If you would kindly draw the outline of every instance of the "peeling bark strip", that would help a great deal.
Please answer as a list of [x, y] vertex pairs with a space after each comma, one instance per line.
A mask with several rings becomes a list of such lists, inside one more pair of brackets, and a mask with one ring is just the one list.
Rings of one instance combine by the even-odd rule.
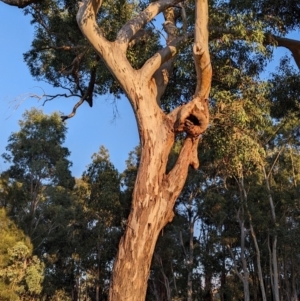
[[[198, 82], [193, 99], [187, 104], [179, 107], [167, 115], [159, 107], [160, 99], [168, 83], [174, 59], [181, 42], [185, 40], [188, 34], [176, 35], [180, 32], [176, 30], [176, 17], [174, 13], [174, 6], [179, 4], [180, 0], [162, 0], [152, 3], [136, 17], [125, 24], [118, 33], [115, 42], [110, 42], [104, 37], [96, 22], [96, 15], [102, 4], [102, 0], [88, 0], [81, 3], [77, 16], [77, 21], [81, 30], [118, 81], [126, 94], [133, 108], [138, 126], [142, 149], [139, 169], [133, 194], [132, 208], [125, 233], [120, 242], [117, 256], [115, 260], [112, 279], [110, 284], [109, 301], [116, 301], [126, 300], [135, 301], [141, 301], [145, 299], [151, 262], [158, 235], [163, 227], [174, 218], [173, 207], [184, 185], [190, 165], [197, 169], [199, 165], [197, 151], [199, 135], [205, 131], [209, 123], [208, 100], [212, 74], [208, 46], [208, 7], [207, 0], [196, 1], [196, 23], [194, 53], [194, 59]], [[126, 57], [126, 52], [131, 42], [145, 26], [150, 21], [160, 12], [164, 13], [165, 21], [164, 25], [167, 35], [167, 46], [159, 51], [146, 61], [144, 65], [138, 70], [133, 69]], [[177, 161], [172, 170], [167, 175], [166, 170], [168, 158], [177, 132], [186, 132], [186, 137]]]

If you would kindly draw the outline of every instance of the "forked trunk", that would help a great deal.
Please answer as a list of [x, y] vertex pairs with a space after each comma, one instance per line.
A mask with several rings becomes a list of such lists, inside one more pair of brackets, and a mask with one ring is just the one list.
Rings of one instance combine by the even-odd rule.
[[[175, 109], [170, 114], [165, 114], [159, 106], [160, 100], [167, 86], [174, 58], [182, 42], [186, 40], [186, 35], [179, 37], [173, 29], [176, 24], [176, 16], [174, 8], [181, 0], [160, 0], [152, 3], [136, 17], [129, 21], [120, 29], [114, 42], [108, 41], [98, 27], [97, 20], [97, 13], [102, 4], [102, 0], [87, 0], [80, 5], [77, 16], [77, 20], [81, 30], [106, 64], [108, 68], [118, 81], [131, 104], [135, 114], [139, 131], [142, 151], [138, 173], [133, 194], [132, 210], [129, 216], [125, 233], [120, 242], [117, 256], [114, 263], [113, 276], [110, 285], [109, 301], [116, 301], [126, 300], [135, 301], [141, 301], [145, 299], [151, 261], [158, 236], [162, 228], [172, 220], [174, 204], [182, 189], [186, 179], [189, 166], [198, 167], [197, 147], [200, 135], [206, 130], [209, 121], [208, 102], [212, 73], [208, 48], [208, 5], [207, 0], [196, 0], [196, 9], [195, 43], [193, 49], [193, 55], [197, 76], [197, 87], [193, 98], [190, 102]], [[125, 56], [130, 43], [141, 29], [159, 13], [164, 13], [165, 20], [164, 29], [167, 34], [167, 45], [146, 61], [142, 67], [138, 70], [133, 69]], [[185, 131], [186, 137], [176, 163], [170, 172], [166, 173], [167, 161], [177, 133]]]

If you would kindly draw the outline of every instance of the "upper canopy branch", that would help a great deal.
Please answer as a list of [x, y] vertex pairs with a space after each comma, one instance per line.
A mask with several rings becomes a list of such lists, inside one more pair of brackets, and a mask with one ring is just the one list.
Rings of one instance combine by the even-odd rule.
[[[292, 39], [280, 37], [267, 32], [264, 36], [264, 44], [269, 45], [276, 45], [279, 47], [284, 47], [291, 51], [291, 52], [298, 67], [300, 70], [300, 41]], [[215, 33], [213, 37], [215, 38], [219, 38], [221, 33], [222, 34], [233, 34], [235, 39], [242, 39], [242, 37], [240, 37], [240, 33], [236, 32], [236, 31], [225, 28], [219, 27], [213, 27], [209, 28], [212, 29]], [[248, 36], [252, 35], [253, 31], [249, 30], [248, 29], [247, 34]]]
[[209, 122], [208, 98], [211, 86], [212, 72], [208, 44], [208, 4], [207, 0], [196, 0], [196, 10], [195, 33], [195, 40], [193, 48], [193, 54], [197, 77], [197, 83], [195, 93], [193, 99], [188, 103], [175, 109], [168, 116], [172, 121], [174, 125], [174, 130], [177, 132], [186, 132], [191, 137], [197, 137], [207, 129]]
[[36, 3], [41, 1], [39, 0], [0, 0], [3, 2], [7, 4], [12, 6], [16, 6], [20, 8], [25, 8], [25, 7], [30, 5], [31, 4]]
[[90, 42], [101, 56], [103, 55], [105, 49], [108, 50], [110, 42], [104, 37], [96, 21], [96, 17], [97, 13], [101, 6], [103, 1], [101, 0], [84, 0], [83, 2], [79, 2], [79, 9], [76, 16], [77, 22], [83, 34], [87, 37]]
[[284, 47], [288, 49], [292, 52], [293, 56], [298, 67], [300, 70], [300, 41], [286, 38], [279, 37], [277, 36], [273, 36], [273, 39], [277, 42], [277, 46], [282, 47]]
[[145, 78], [150, 79], [157, 70], [166, 62], [170, 59], [174, 57], [178, 52], [178, 48], [180, 47], [181, 43], [185, 41], [190, 35], [184, 35], [186, 36], [182, 36], [175, 39], [171, 42], [164, 48], [160, 50], [150, 58], [148, 59], [140, 70]]
[[200, 96], [201, 99], [207, 99], [210, 91], [212, 75], [212, 69], [210, 59], [208, 41], [209, 37], [208, 26], [208, 4], [207, 0], [196, 0], [196, 9], [195, 32], [195, 37], [193, 49], [193, 54], [197, 77], [197, 84], [195, 92], [195, 96]]
[[140, 30], [145, 27], [145, 25], [160, 13], [166, 9], [179, 3], [182, 0], [161, 0], [152, 3], [136, 17], [127, 22], [120, 30], [117, 35], [116, 41], [124, 46], [125, 52], [129, 43], [135, 34]]

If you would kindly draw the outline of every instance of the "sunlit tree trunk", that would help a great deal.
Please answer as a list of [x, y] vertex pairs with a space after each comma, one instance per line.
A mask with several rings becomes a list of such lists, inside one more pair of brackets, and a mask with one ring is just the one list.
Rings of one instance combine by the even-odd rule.
[[239, 182], [239, 185], [245, 206], [247, 213], [249, 221], [250, 232], [254, 243], [256, 254], [257, 267], [258, 271], [258, 275], [260, 286], [262, 298], [263, 301], [267, 301], [266, 296], [265, 288], [264, 284], [262, 271], [261, 264], [261, 258], [259, 246], [257, 240], [252, 221], [252, 216], [249, 210], [248, 203], [248, 197], [246, 189], [245, 190], [244, 180], [242, 177]]
[[234, 255], [230, 247], [228, 245], [228, 249], [230, 253], [234, 263], [234, 268], [235, 272], [243, 284], [244, 296], [244, 301], [250, 301], [249, 280], [249, 272], [247, 263], [245, 243], [246, 239], [245, 216], [245, 201], [243, 192], [244, 182], [243, 176], [240, 177], [235, 179], [238, 185], [240, 193], [240, 201], [241, 203], [236, 215], [237, 220], [239, 224], [240, 230], [240, 259], [242, 267], [242, 272], [239, 272], [237, 267], [237, 263]]
[[[200, 134], [204, 132], [208, 125], [208, 96], [210, 88], [212, 74], [208, 46], [208, 1], [196, 0], [196, 21], [193, 53], [198, 82], [193, 99], [187, 104], [177, 108], [169, 114], [165, 114], [159, 106], [160, 100], [167, 84], [172, 61], [178, 50], [180, 43], [185, 37], [176, 37], [170, 28], [170, 24], [175, 25], [175, 15], [172, 8], [181, 1], [175, 0], [162, 0], [152, 3], [135, 18], [124, 25], [118, 33], [116, 41], [112, 42], [107, 41], [98, 27], [96, 20], [96, 15], [102, 4], [102, 0], [89, 0], [80, 4], [77, 20], [81, 30], [106, 64], [108, 68], [119, 82], [132, 106], [137, 121], [141, 146], [141, 158], [133, 195], [132, 207], [125, 233], [120, 242], [118, 251], [114, 264], [112, 280], [110, 284], [109, 301], [125, 300], [140, 301], [145, 299], [151, 261], [158, 236], [163, 227], [174, 218], [173, 208], [186, 180], [189, 165], [198, 168], [197, 148]], [[164, 12], [166, 31], [168, 35], [167, 46], [146, 61], [142, 68], [138, 70], [132, 68], [126, 57], [126, 51], [135, 34], [141, 29], [160, 12]], [[166, 172], [167, 161], [177, 133], [186, 132], [186, 138], [184, 142], [176, 164], [170, 172]]]

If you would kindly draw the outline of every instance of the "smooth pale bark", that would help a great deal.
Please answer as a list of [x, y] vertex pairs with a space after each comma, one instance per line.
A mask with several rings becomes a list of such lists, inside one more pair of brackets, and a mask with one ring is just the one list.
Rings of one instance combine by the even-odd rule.
[[255, 246], [256, 254], [257, 266], [258, 270], [258, 274], [261, 292], [262, 298], [263, 301], [267, 301], [266, 296], [265, 288], [264, 284], [262, 271], [261, 264], [261, 260], [260, 251], [257, 240], [255, 232], [253, 227], [251, 214], [249, 213], [249, 218], [250, 230], [253, 241]]
[[261, 259], [259, 246], [257, 240], [252, 221], [252, 216], [249, 210], [248, 203], [248, 197], [244, 184], [244, 180], [242, 177], [239, 182], [239, 186], [244, 200], [245, 206], [249, 220], [249, 223], [250, 231], [254, 244], [256, 252], [257, 267], [258, 271], [258, 275], [260, 286], [262, 298], [263, 301], [267, 301], [266, 296], [265, 288], [264, 284], [262, 271], [261, 264]]
[[245, 195], [243, 194], [244, 180], [242, 175], [240, 178], [236, 179], [240, 192], [240, 196], [241, 204], [236, 216], [240, 229], [240, 260], [242, 264], [242, 272], [243, 273], [239, 272], [236, 261], [235, 257], [230, 247], [231, 246], [227, 246], [232, 258], [234, 266], [234, 270], [237, 275], [243, 284], [244, 297], [244, 301], [250, 301], [249, 278], [249, 272], [247, 263], [245, 243], [246, 238], [245, 217]]
[[250, 301], [249, 281], [249, 273], [247, 263], [247, 261], [245, 257], [245, 228], [244, 221], [243, 219], [239, 220], [239, 221], [241, 233], [241, 259], [243, 271], [242, 282], [243, 282], [244, 296], [244, 301]]
[[[273, 297], [274, 301], [280, 301], [279, 292], [279, 276], [278, 272], [277, 251], [277, 234], [272, 235], [272, 244], [269, 243], [270, 260], [271, 264], [270, 268], [271, 272]], [[274, 204], [269, 181], [269, 175], [267, 175], [264, 165], [262, 168], [264, 176], [270, 207], [271, 211], [271, 215], [274, 227], [276, 227], [276, 219], [275, 206]], [[277, 159], [279, 155], [283, 149], [279, 152]], [[273, 167], [275, 163], [276, 162], [274, 162]]]
[[[139, 169], [133, 194], [132, 210], [129, 216], [125, 233], [120, 242], [117, 256], [114, 263], [113, 276], [110, 284], [109, 301], [125, 300], [140, 301], [145, 299], [151, 261], [158, 236], [162, 228], [173, 219], [173, 207], [185, 182], [189, 166], [198, 167], [197, 148], [200, 134], [204, 132], [208, 125], [208, 104], [207, 100], [211, 81], [211, 68], [208, 50], [208, 37], [207, 26], [208, 22], [207, 1], [197, 1], [198, 12], [203, 10], [202, 19], [197, 21], [196, 37], [198, 46], [202, 53], [196, 53], [195, 66], [201, 71], [197, 71], [198, 79], [197, 90], [194, 98], [187, 105], [183, 105], [166, 116], [159, 106], [159, 100], [168, 82], [168, 74], [179, 44], [185, 37], [175, 37], [168, 29], [170, 23], [175, 25], [172, 15], [172, 7], [181, 1], [175, 0], [163, 0], [151, 3], [148, 7], [135, 18], [126, 23], [118, 33], [115, 42], [110, 42], [106, 40], [96, 22], [96, 15], [103, 1], [90, 0], [80, 4], [77, 19], [80, 29], [98, 53], [114, 76], [118, 80], [133, 108], [137, 122], [142, 150]], [[168, 45], [146, 61], [140, 70], [134, 70], [126, 58], [126, 51], [131, 41], [140, 30], [160, 12], [164, 12], [166, 20], [165, 25], [168, 36]], [[185, 131], [187, 134], [177, 161], [172, 170], [167, 175], [166, 168], [169, 154], [173, 145], [176, 133]]]
[[188, 258], [189, 256], [188, 267], [188, 272], [187, 291], [187, 301], [192, 301], [193, 299], [193, 281], [192, 283], [193, 275], [194, 255], [194, 240], [193, 242], [194, 236], [194, 221], [192, 217], [192, 220], [189, 221], [189, 251]]
[[230, 246], [228, 245], [227, 244], [227, 248], [231, 256], [233, 263], [234, 270], [236, 274], [243, 284], [244, 297], [244, 301], [250, 301], [249, 280], [249, 273], [247, 268], [247, 264], [244, 252], [245, 252], [245, 234], [244, 221], [242, 218], [238, 217], [238, 221], [240, 226], [241, 234], [241, 249], [240, 247], [242, 268], [243, 273], [240, 273], [237, 265], [235, 257]]

